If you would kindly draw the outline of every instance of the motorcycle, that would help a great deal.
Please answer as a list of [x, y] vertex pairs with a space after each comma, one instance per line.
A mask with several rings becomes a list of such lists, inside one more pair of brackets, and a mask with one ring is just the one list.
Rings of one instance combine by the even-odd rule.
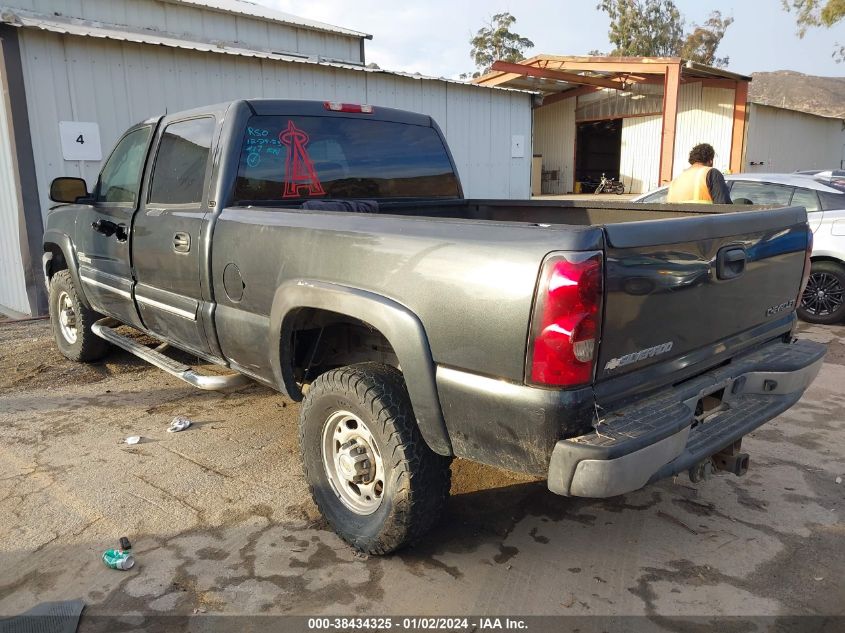
[[608, 193], [623, 194], [625, 188], [623, 182], [610, 178], [606, 177], [605, 173], [602, 173], [600, 182], [594, 192], [595, 194]]

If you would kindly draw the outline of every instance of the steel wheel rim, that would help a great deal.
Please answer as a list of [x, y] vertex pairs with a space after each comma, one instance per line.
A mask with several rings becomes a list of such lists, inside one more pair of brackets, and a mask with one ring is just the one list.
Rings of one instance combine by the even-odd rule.
[[57, 301], [59, 329], [64, 339], [70, 344], [74, 344], [78, 338], [77, 319], [72, 300], [66, 291], [62, 291], [59, 295]]
[[385, 477], [383, 462], [378, 445], [371, 432], [361, 418], [350, 412], [341, 410], [331, 414], [323, 426], [322, 440], [321, 444], [324, 469], [333, 492], [344, 505], [358, 515], [367, 515], [374, 513], [380, 506], [384, 497]]
[[802, 296], [802, 307], [808, 312], [817, 316], [829, 316], [841, 308], [845, 300], [843, 287], [838, 277], [830, 273], [822, 272], [810, 273], [806, 287]]

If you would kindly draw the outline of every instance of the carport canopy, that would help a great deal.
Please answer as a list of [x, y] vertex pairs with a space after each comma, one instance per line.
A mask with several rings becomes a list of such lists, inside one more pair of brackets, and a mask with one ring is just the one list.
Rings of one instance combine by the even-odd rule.
[[732, 172], [741, 171], [746, 119], [748, 88], [750, 77], [676, 57], [561, 56], [543, 54], [517, 62], [495, 61], [490, 72], [473, 80], [476, 84], [534, 91], [542, 95], [542, 106], [604, 89], [626, 90], [637, 84], [663, 84], [662, 121], [659, 176], [661, 183], [668, 183], [672, 179], [680, 84], [685, 83], [700, 82], [706, 87], [734, 89], [733, 122], [729, 165]]

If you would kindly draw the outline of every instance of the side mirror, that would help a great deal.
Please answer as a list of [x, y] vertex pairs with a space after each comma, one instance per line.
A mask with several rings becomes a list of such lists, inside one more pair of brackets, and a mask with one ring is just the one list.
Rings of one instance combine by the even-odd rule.
[[62, 203], [75, 203], [78, 199], [89, 197], [85, 180], [81, 178], [69, 177], [60, 177], [53, 180], [50, 187], [49, 197], [52, 201]]

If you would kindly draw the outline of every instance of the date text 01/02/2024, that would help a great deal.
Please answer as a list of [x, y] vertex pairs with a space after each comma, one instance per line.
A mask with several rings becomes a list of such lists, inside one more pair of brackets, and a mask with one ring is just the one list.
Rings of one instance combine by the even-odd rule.
[[422, 630], [524, 630], [528, 628], [525, 619], [504, 617], [489, 617], [473, 618], [459, 617], [455, 618], [447, 617], [408, 617], [397, 619], [386, 617], [358, 617], [354, 618], [308, 618], [308, 630], [389, 630], [393, 629], [409, 631]]

